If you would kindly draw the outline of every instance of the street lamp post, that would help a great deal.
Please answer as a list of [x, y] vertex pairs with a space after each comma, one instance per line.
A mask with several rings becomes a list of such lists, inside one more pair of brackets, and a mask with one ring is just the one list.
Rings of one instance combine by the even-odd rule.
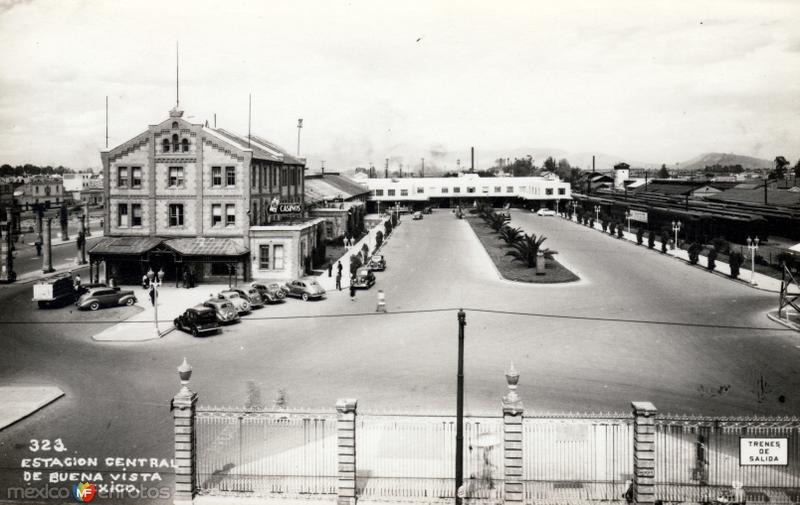
[[464, 328], [466, 325], [465, 313], [462, 308], [457, 314], [459, 328], [458, 333], [458, 362], [457, 385], [457, 418], [455, 476], [455, 505], [460, 505], [462, 501], [460, 494], [461, 488], [463, 484], [463, 419], [464, 397]]
[[682, 223], [679, 221], [672, 221], [672, 229], [674, 233], [674, 238], [675, 236], [673, 248], [674, 249], [677, 247], [678, 243], [678, 233], [682, 226]]
[[156, 337], [160, 337], [160, 333], [158, 325], [158, 289], [161, 285], [165, 274], [164, 273], [163, 269], [160, 269], [156, 275], [153, 271], [151, 267], [146, 274], [150, 284], [151, 294], [151, 300], [154, 307], [154, 325]]
[[627, 220], [627, 230], [630, 235], [631, 232], [630, 222], [631, 218], [631, 214], [630, 210], [627, 210], [625, 214], [625, 216]]
[[749, 251], [751, 259], [751, 268], [750, 283], [755, 286], [756, 284], [754, 277], [754, 263], [755, 253], [758, 249], [759, 240], [757, 236], [754, 240], [747, 236], [746, 243], [747, 241], [747, 247]]

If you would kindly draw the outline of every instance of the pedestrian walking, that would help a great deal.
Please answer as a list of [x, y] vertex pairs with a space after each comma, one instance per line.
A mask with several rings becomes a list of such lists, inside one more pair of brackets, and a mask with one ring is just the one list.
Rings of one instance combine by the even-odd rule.
[[330, 263], [328, 269], [328, 274], [329, 278], [332, 277], [332, 263]]
[[41, 240], [37, 238], [34, 244], [36, 249], [36, 257], [41, 256], [42, 252], [42, 248], [43, 244]]
[[189, 277], [189, 273], [185, 268], [182, 273], [182, 278], [183, 288], [187, 289], [190, 288]]
[[342, 290], [341, 283], [341, 277], [342, 279], [341, 271], [337, 273], [336, 280], [336, 288], [339, 292], [340, 291]]
[[337, 265], [337, 267], [338, 275], [341, 276], [342, 270], [343, 268], [340, 260]]
[[355, 300], [356, 290], [355, 285], [355, 281], [354, 277], [351, 276], [350, 285], [350, 300], [354, 302]]
[[625, 486], [626, 492], [621, 496], [626, 500], [627, 505], [632, 505], [634, 498], [633, 486], [633, 482], [629, 480], [625, 480]]
[[148, 289], [150, 284], [149, 279], [147, 276], [148, 275], [143, 275], [142, 278], [141, 282], [142, 288], [146, 290]]
[[385, 294], [383, 290], [378, 290], [377, 299], [377, 307], [376, 312], [381, 312], [385, 313], [387, 312], [386, 305]]

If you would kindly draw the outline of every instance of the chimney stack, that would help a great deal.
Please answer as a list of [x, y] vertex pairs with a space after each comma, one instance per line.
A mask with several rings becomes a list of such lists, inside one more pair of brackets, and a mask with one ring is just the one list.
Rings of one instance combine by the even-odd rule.
[[474, 147], [475, 146], [471, 147], [471, 167], [470, 172], [474, 172], [475, 167], [474, 152]]

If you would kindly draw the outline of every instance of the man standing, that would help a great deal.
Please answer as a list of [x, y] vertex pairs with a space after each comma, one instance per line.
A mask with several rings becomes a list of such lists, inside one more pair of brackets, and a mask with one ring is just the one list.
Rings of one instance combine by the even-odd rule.
[[340, 260], [337, 265], [337, 271], [339, 276], [341, 276], [342, 270], [343, 268]]
[[350, 299], [353, 303], [355, 300], [356, 291], [355, 284], [355, 280], [354, 276], [351, 276], [350, 283]]
[[341, 280], [342, 276], [341, 274], [341, 270], [337, 273], [336, 280], [336, 289], [339, 291], [341, 291]]
[[328, 269], [328, 273], [329, 279], [332, 275], [332, 263], [330, 263]]

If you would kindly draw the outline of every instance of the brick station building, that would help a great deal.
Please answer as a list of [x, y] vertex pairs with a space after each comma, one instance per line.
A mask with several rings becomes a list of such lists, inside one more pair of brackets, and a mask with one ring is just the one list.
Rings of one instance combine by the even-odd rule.
[[[305, 160], [291, 155], [276, 145], [258, 136], [243, 137], [223, 129], [187, 122], [181, 110], [172, 109], [168, 118], [114, 148], [101, 151], [103, 168], [105, 209], [104, 230], [106, 237], [89, 251], [92, 279], [98, 279], [101, 265], [107, 281], [111, 276], [118, 283], [138, 283], [147, 269], [164, 270], [167, 281], [180, 282], [186, 270], [199, 281], [258, 280], [288, 280], [304, 275], [324, 256], [322, 219], [309, 218], [304, 206], [304, 180]], [[295, 212], [281, 213], [280, 208]]]

